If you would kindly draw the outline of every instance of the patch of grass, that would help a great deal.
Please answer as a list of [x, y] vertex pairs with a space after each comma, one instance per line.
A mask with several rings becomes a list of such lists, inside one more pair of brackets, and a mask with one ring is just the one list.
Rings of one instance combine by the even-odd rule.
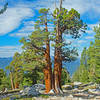
[[21, 98], [19, 99], [14, 99], [17, 100], [37, 100], [34, 98]]
[[10, 98], [8, 96], [7, 98], [3, 98], [2, 100], [10, 100]]
[[14, 95], [11, 97], [20, 98], [20, 95]]
[[[41, 98], [45, 98], [45, 99], [49, 98], [49, 95], [47, 94], [41, 94], [37, 96], [25, 96], [15, 95], [11, 96], [12, 99], [13, 97], [13, 100], [38, 100], [36, 98], [40, 97]], [[9, 97], [5, 98], [1, 99], [3, 100], [10, 100], [10, 97]]]
[[89, 89], [96, 89], [96, 86], [87, 86], [89, 87], [84, 88], [88, 90]]
[[[21, 98], [14, 97], [16, 98], [12, 100], [37, 100], [33, 97], [19, 97]], [[10, 100], [9, 98], [8, 100]], [[5, 98], [5, 100], [6, 100], [6, 99]]]
[[78, 89], [80, 90], [84, 89], [84, 87], [79, 86]]
[[49, 95], [45, 94], [40, 94], [39, 97], [45, 98], [49, 98]]
[[13, 98], [13, 100], [37, 100], [34, 98], [39, 96], [29, 96], [25, 95], [27, 96], [23, 95], [25, 96], [18, 95], [14, 95], [10, 98]]

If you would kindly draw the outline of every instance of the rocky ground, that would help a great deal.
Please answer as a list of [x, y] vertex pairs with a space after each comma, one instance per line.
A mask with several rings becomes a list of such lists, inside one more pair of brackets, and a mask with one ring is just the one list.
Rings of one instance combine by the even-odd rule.
[[[37, 84], [30, 87], [26, 87], [18, 93], [13, 94], [9, 93], [11, 94], [0, 95], [0, 100], [4, 100], [2, 99], [8, 97], [10, 98], [6, 100], [21, 100], [19, 99], [24, 100], [100, 100], [100, 85], [98, 84], [91, 83], [85, 84], [83, 84], [79, 82], [75, 82], [69, 85], [65, 85], [61, 88], [63, 88], [63, 92], [65, 93], [57, 95], [55, 94], [45, 94], [44, 92], [45, 86], [41, 84]], [[30, 99], [28, 99], [28, 97], [32, 98]], [[25, 99], [26, 97], [27, 99]]]

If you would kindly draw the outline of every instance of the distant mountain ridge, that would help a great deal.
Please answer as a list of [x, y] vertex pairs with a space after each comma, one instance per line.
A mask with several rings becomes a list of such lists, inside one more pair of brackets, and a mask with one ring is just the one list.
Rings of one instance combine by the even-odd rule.
[[80, 65], [80, 58], [77, 58], [77, 60], [73, 61], [72, 62], [63, 64], [63, 66], [67, 68], [67, 69], [70, 74], [71, 77], [76, 70], [77, 70]]
[[13, 58], [11, 57], [7, 57], [9, 58], [0, 58], [0, 68], [1, 68], [5, 70], [5, 67], [9, 65]]
[[[67, 69], [70, 74], [71, 77], [73, 74], [77, 69], [80, 65], [80, 58], [79, 58], [75, 61], [73, 61], [69, 63], [64, 63], [63, 66], [64, 67]], [[4, 69], [5, 71], [5, 67], [8, 66], [13, 59], [12, 57], [7, 57], [9, 58], [0, 58], [0, 68]], [[52, 56], [52, 62], [54, 60]]]

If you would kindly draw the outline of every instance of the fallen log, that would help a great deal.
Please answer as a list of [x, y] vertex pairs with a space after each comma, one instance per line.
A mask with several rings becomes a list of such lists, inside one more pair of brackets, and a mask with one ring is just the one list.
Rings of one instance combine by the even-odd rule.
[[10, 90], [6, 92], [1, 92], [0, 95], [4, 95], [7, 94], [20, 92], [20, 89], [15, 89], [17, 90]]

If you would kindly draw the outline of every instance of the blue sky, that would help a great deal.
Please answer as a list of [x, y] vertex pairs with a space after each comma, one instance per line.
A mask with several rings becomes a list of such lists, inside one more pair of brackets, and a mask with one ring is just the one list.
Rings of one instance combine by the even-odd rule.
[[[12, 57], [16, 51], [21, 52], [21, 45], [19, 42], [20, 38], [24, 36], [28, 36], [33, 30], [34, 32], [34, 25], [36, 18], [38, 14], [38, 10], [45, 7], [50, 8], [51, 12], [53, 11], [55, 7], [54, 6], [54, 1], [58, 2], [57, 3], [56, 5], [58, 6], [59, 4], [58, 0], [0, 0], [0, 10], [7, 1], [8, 3], [8, 8], [6, 12], [4, 14], [0, 15], [0, 57]], [[93, 36], [96, 34], [92, 31], [92, 30], [95, 25], [98, 25], [100, 17], [100, 0], [64, 0], [63, 7], [64, 7], [70, 10], [72, 8], [76, 9], [81, 15], [81, 19], [86, 23], [88, 24], [88, 29], [85, 34], [83, 34], [80, 38], [80, 39], [75, 40], [68, 38], [66, 42], [73, 41], [73, 45], [77, 47], [80, 55], [82, 50], [84, 46], [88, 47], [91, 40], [92, 42], [94, 38]], [[52, 26], [53, 25], [49, 26], [52, 27]]]

